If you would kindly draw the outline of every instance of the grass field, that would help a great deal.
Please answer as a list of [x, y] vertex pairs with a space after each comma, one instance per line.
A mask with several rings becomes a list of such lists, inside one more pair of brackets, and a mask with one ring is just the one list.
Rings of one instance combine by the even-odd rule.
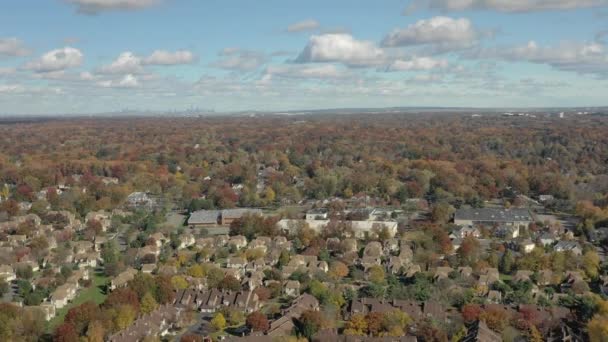
[[75, 299], [66, 306], [56, 312], [56, 316], [48, 322], [48, 331], [51, 332], [64, 321], [65, 316], [70, 309], [88, 301], [92, 301], [98, 304], [102, 303], [107, 296], [103, 291], [104, 285], [106, 285], [109, 278], [103, 275], [96, 273], [93, 277], [93, 285], [89, 288], [79, 291]]

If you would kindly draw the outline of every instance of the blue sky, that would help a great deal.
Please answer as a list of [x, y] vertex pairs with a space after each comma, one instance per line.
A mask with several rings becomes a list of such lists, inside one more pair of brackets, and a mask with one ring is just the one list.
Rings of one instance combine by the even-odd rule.
[[181, 110], [193, 107], [220, 111], [263, 110], [289, 110], [344, 107], [434, 106], [505, 107], [534, 106], [608, 106], [608, 0], [388, 0], [378, 1], [348, 0], [315, 1], [181, 0], [21, 0], [0, 2], [0, 114], [93, 113], [126, 109], [151, 110]]

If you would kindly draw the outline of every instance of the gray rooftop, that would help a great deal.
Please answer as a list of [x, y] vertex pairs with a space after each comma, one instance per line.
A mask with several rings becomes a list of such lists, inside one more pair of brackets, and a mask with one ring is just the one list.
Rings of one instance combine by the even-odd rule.
[[220, 210], [201, 210], [193, 212], [188, 220], [188, 224], [214, 224], [218, 222], [218, 218], [220, 214]]
[[222, 210], [221, 214], [223, 219], [230, 218], [234, 219], [235, 218], [239, 218], [246, 214], [262, 214], [262, 210], [260, 209], [244, 208], [239, 208], [235, 209], [228, 209]]
[[458, 209], [455, 214], [455, 220], [485, 221], [494, 222], [502, 222], [525, 221], [533, 221], [530, 212], [526, 209], [508, 209], [486, 208], [472, 208], [470, 209]]

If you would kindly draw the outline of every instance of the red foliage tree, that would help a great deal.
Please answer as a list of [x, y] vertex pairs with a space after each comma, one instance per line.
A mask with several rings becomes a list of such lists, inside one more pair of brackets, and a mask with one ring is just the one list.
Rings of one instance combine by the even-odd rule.
[[269, 326], [269, 322], [266, 316], [262, 313], [258, 311], [255, 311], [247, 316], [246, 323], [247, 327], [248, 327], [253, 331], [257, 331], [264, 332], [268, 330]]
[[140, 304], [137, 293], [131, 289], [127, 287], [128, 288], [118, 288], [111, 292], [104, 303], [104, 307], [110, 308], [115, 307], [126, 304], [131, 305], [138, 312]]
[[65, 317], [65, 322], [72, 324], [78, 334], [83, 334], [85, 330], [88, 325], [92, 320], [99, 319], [100, 315], [100, 310], [97, 304], [93, 302], [89, 301], [84, 303], [69, 310]]
[[468, 304], [463, 306], [462, 311], [462, 315], [465, 322], [472, 322], [477, 320], [482, 311], [480, 306], [476, 304]]
[[54, 342], [79, 342], [79, 336], [73, 324], [67, 322], [62, 324], [56, 328], [55, 333], [53, 339]]

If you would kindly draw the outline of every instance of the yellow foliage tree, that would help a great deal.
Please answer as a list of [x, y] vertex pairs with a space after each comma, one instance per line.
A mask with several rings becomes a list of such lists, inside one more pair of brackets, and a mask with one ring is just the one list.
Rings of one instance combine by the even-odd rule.
[[171, 282], [174, 287], [175, 288], [179, 290], [181, 289], [185, 289], [188, 287], [188, 283], [184, 278], [183, 276], [176, 275], [171, 278]]
[[221, 313], [220, 313], [215, 314], [215, 315], [211, 321], [211, 325], [217, 330], [218, 330], [222, 331], [226, 326], [226, 320], [223, 314]]
[[147, 314], [153, 311], [157, 308], [158, 304], [155, 299], [151, 294], [152, 293], [148, 292], [142, 297], [140, 308], [142, 312], [142, 313]]
[[202, 266], [198, 264], [195, 264], [188, 268], [188, 275], [195, 278], [202, 278], [206, 275]]
[[122, 305], [118, 308], [116, 317], [114, 319], [115, 326], [120, 330], [122, 330], [126, 328], [132, 324], [136, 317], [136, 313], [134, 308], [130, 305]]
[[587, 327], [590, 341], [593, 342], [604, 342], [608, 341], [608, 315], [595, 315], [593, 319], [588, 323]]
[[354, 314], [350, 319], [350, 320], [346, 322], [345, 327], [344, 334], [346, 335], [359, 336], [363, 336], [367, 335], [368, 325], [367, 327], [367, 322], [364, 315], [360, 314]]

